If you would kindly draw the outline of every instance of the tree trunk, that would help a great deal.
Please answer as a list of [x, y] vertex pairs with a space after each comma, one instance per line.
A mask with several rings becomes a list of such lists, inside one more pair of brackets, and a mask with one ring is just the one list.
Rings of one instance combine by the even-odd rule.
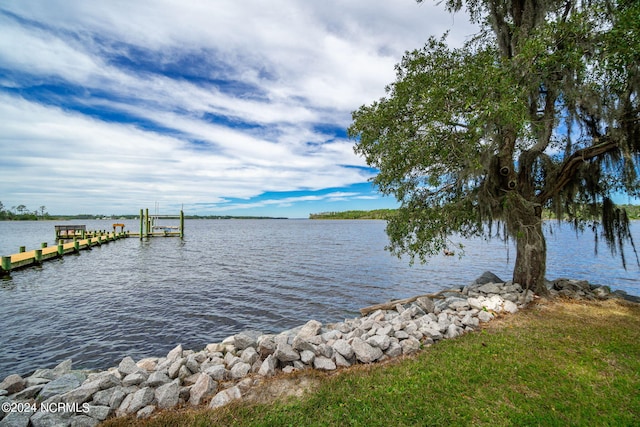
[[518, 283], [525, 289], [532, 290], [535, 294], [544, 296], [548, 295], [548, 291], [545, 285], [546, 259], [546, 242], [543, 233], [541, 216], [533, 215], [523, 215], [527, 218], [521, 218], [517, 233], [515, 234], [517, 251], [513, 277], [513, 282]]

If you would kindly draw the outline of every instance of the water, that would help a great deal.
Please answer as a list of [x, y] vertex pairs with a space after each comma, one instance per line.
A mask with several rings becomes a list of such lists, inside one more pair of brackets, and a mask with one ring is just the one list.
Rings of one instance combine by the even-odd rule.
[[[276, 332], [301, 325], [311, 318], [326, 323], [356, 317], [360, 308], [389, 300], [438, 291], [451, 285], [466, 285], [487, 269], [506, 280], [510, 279], [515, 257], [515, 248], [498, 240], [486, 241], [479, 239], [466, 241], [466, 254], [464, 258], [440, 256], [433, 258], [429, 264], [409, 266], [407, 260], [399, 260], [384, 250], [387, 240], [384, 221], [242, 220], [186, 220], [186, 238], [124, 239], [43, 264], [39, 267], [14, 272], [11, 278], [0, 281], [0, 379], [11, 373], [27, 375], [37, 368], [54, 366], [65, 358], [73, 358], [75, 368], [105, 368], [116, 365], [125, 355], [138, 358], [164, 355], [177, 344], [196, 350], [246, 329]], [[633, 260], [624, 271], [619, 259], [611, 256], [603, 244], [597, 258], [593, 253], [593, 235], [587, 234], [577, 237], [570, 228], [564, 227], [548, 235], [548, 255], [547, 278], [569, 277], [607, 285], [640, 296], [640, 270]], [[0, 254], [14, 254], [22, 244], [33, 250], [44, 241], [54, 245], [54, 222], [0, 222]], [[113, 222], [124, 222], [129, 230], [138, 230], [138, 221], [74, 221], [93, 229], [110, 229]], [[640, 222], [632, 225], [633, 236], [640, 244]]]

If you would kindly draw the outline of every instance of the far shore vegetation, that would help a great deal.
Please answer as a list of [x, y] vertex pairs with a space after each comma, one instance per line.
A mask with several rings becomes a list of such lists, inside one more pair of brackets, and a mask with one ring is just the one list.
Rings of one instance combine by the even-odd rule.
[[[112, 219], [124, 220], [125, 219], [139, 219], [139, 214], [130, 214], [120, 215], [112, 214], [108, 215], [98, 214], [53, 215], [47, 212], [46, 206], [41, 206], [35, 210], [30, 210], [24, 205], [19, 205], [6, 209], [1, 201], [0, 203], [0, 221], [12, 221], [57, 220], [89, 220]], [[185, 215], [185, 219], [288, 219], [284, 217], [250, 216], [214, 215]]]
[[[441, 342], [412, 357], [403, 357], [386, 363], [356, 366], [330, 374], [306, 371], [267, 380], [262, 391], [256, 389], [253, 401], [241, 401], [216, 410], [189, 407], [161, 412], [146, 420], [136, 420], [134, 416], [107, 420], [105, 425], [110, 427], [133, 426], [414, 426], [583, 426], [587, 425], [620, 426], [637, 425], [640, 415], [640, 305], [621, 301], [587, 302], [571, 300], [542, 300], [514, 315], [506, 315], [488, 323], [479, 331]], [[302, 397], [274, 399], [275, 382], [279, 381], [292, 390], [309, 389]]]
[[[311, 219], [333, 219], [337, 220], [344, 219], [380, 219], [385, 220], [397, 215], [397, 210], [393, 209], [380, 209], [376, 210], [352, 210], [336, 212], [311, 213], [309, 217]], [[626, 210], [629, 219], [634, 220], [640, 219], [640, 205], [619, 205], [618, 208]], [[556, 217], [551, 210], [545, 210], [542, 216], [543, 219], [556, 219]]]

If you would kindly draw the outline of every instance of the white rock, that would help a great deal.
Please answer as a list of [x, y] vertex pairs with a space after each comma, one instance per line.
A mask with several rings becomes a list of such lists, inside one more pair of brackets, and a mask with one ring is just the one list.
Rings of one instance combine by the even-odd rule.
[[261, 366], [258, 372], [259, 375], [266, 376], [271, 376], [275, 374], [275, 369], [277, 365], [278, 359], [271, 354], [266, 357]]
[[239, 386], [234, 386], [220, 392], [214, 396], [209, 405], [209, 408], [214, 409], [226, 405], [234, 400], [240, 399], [242, 396]]
[[324, 370], [328, 371], [331, 370], [335, 370], [337, 367], [333, 360], [330, 359], [326, 357], [320, 356], [321, 357], [316, 357], [313, 362], [314, 368], [320, 370]]
[[180, 386], [176, 382], [173, 382], [162, 385], [155, 390], [155, 397], [159, 408], [171, 408], [177, 405], [179, 401]]
[[518, 311], [518, 307], [517, 306], [514, 302], [507, 300], [506, 300], [503, 305], [503, 310], [508, 312], [512, 314], [516, 313]]
[[303, 338], [308, 338], [313, 336], [318, 335], [323, 324], [315, 320], [310, 320], [301, 328], [297, 335], [298, 337]]
[[217, 387], [217, 383], [208, 375], [205, 373], [201, 373], [198, 378], [196, 382], [193, 386], [190, 391], [190, 396], [189, 403], [194, 406], [199, 405], [203, 399], [207, 397], [215, 391]]
[[251, 370], [251, 365], [247, 363], [243, 362], [241, 362], [233, 366], [230, 371], [230, 377], [233, 379], [237, 379], [244, 378]]
[[370, 363], [382, 357], [383, 352], [380, 348], [374, 347], [359, 338], [354, 338], [351, 343], [351, 347], [353, 348], [356, 358], [360, 361], [364, 363]]

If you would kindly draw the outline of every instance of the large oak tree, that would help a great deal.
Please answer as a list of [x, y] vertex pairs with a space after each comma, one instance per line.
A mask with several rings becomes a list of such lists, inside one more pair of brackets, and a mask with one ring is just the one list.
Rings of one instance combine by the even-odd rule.
[[497, 229], [516, 242], [517, 252], [513, 280], [540, 294], [545, 294], [546, 250], [542, 214], [548, 208], [578, 228], [591, 227], [625, 263], [624, 242], [630, 241], [637, 260], [626, 212], [613, 204], [612, 197], [618, 193], [639, 197], [640, 133], [640, 1], [630, 0], [446, 0], [445, 5], [450, 12], [466, 11], [482, 30], [458, 49], [447, 46], [446, 37], [430, 39], [423, 48], [407, 53], [396, 67], [398, 79], [387, 87], [387, 96], [355, 111], [348, 135], [356, 139], [355, 151], [380, 172], [373, 180], [383, 194], [394, 195], [400, 203], [399, 214], [388, 221], [389, 248], [398, 255], [409, 254], [423, 261], [447, 247], [453, 233], [466, 237], [493, 234]]

